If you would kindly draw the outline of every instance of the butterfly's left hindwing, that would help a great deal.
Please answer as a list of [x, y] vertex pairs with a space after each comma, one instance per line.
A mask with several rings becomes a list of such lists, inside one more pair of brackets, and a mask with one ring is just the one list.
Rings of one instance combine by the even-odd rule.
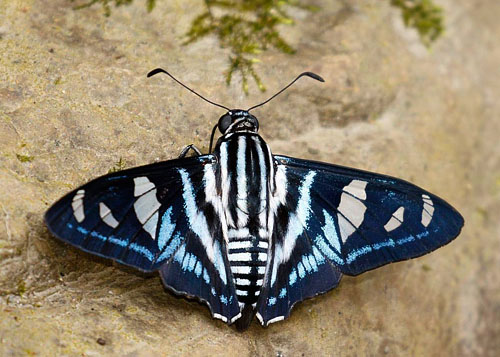
[[274, 226], [271, 256], [257, 310], [257, 316], [264, 325], [288, 317], [290, 310], [296, 302], [330, 290], [338, 284], [341, 274], [355, 275], [388, 263], [413, 258], [428, 253], [453, 240], [459, 233], [463, 224], [463, 219], [458, 212], [440, 198], [405, 181], [386, 176], [348, 168], [282, 156], [276, 156], [276, 184]]
[[212, 154], [193, 158], [173, 160], [131, 169], [107, 175], [92, 181], [73, 191], [54, 204], [45, 214], [45, 221], [51, 232], [60, 239], [83, 250], [147, 271], [159, 270], [165, 284], [177, 293], [197, 297], [208, 304], [214, 316], [228, 322], [239, 313], [233, 282], [229, 275], [219, 216], [214, 212], [214, 198], [206, 195], [216, 193], [206, 189], [206, 175], [213, 177], [217, 164]]

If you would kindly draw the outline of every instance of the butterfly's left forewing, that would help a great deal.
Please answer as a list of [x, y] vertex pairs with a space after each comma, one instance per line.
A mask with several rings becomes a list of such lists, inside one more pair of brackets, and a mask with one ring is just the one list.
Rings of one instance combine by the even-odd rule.
[[458, 212], [441, 199], [405, 181], [386, 176], [338, 166], [275, 155], [276, 165], [277, 198], [280, 191], [287, 193], [276, 204], [271, 254], [263, 288], [257, 307], [257, 316], [264, 325], [288, 317], [291, 309], [296, 302], [325, 292], [337, 286], [342, 274], [355, 275], [388, 263], [416, 257], [427, 253], [453, 240], [459, 233], [463, 224], [463, 219]]
[[217, 196], [213, 189], [213, 179], [218, 166], [212, 154], [198, 157], [168, 161], [113, 173], [94, 180], [68, 194], [50, 208], [45, 215], [46, 224], [55, 236], [83, 250], [147, 271], [159, 270], [165, 285], [176, 293], [197, 297], [208, 304], [214, 316], [228, 322], [239, 314], [233, 282], [230, 278], [222, 233], [220, 217], [217, 213]]

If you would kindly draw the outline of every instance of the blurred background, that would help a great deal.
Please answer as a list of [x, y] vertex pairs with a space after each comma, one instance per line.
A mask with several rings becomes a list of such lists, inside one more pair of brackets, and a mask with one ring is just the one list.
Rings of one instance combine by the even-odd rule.
[[[451, 355], [498, 356], [500, 352], [500, 86], [500, 2], [493, 0], [257, 0], [4, 0], [0, 2], [0, 288], [0, 355], [185, 355], [298, 356], [407, 355], [438, 356]], [[146, 79], [148, 70], [161, 66], [209, 99], [234, 108], [247, 108], [268, 98], [302, 71], [314, 71], [326, 79], [325, 84], [303, 79], [271, 103], [253, 112], [260, 119], [260, 132], [275, 153], [346, 165], [407, 179], [446, 199], [466, 217], [464, 231], [454, 242], [422, 258], [386, 266], [357, 277], [345, 277], [336, 290], [297, 305], [288, 320], [263, 328], [256, 322], [243, 334], [211, 317], [206, 306], [165, 293], [157, 274], [146, 276], [62, 244], [51, 237], [43, 223], [43, 212], [61, 195], [95, 177], [113, 171], [176, 157], [183, 146], [193, 143], [207, 152], [211, 128], [223, 112], [197, 98], [165, 76]]]

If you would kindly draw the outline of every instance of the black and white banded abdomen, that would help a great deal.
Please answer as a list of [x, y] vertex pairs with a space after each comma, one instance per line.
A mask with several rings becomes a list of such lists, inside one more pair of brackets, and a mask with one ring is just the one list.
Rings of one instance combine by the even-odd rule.
[[220, 190], [222, 198], [222, 205], [226, 223], [222, 228], [227, 230], [225, 234], [227, 245], [228, 259], [235, 283], [236, 293], [240, 306], [256, 304], [262, 287], [268, 259], [272, 222], [270, 215], [270, 205], [271, 189], [274, 176], [274, 167], [270, 151], [266, 143], [257, 134], [245, 133], [235, 133], [220, 142], [217, 153], [220, 158]]

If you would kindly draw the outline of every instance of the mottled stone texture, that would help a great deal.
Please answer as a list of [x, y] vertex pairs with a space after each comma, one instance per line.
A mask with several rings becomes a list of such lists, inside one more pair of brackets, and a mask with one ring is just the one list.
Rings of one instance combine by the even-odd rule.
[[[202, 1], [162, 0], [150, 15], [142, 1], [114, 10], [111, 17], [105, 19], [99, 6], [75, 12], [67, 0], [4, 0], [0, 4], [0, 355], [208, 355], [271, 356], [354, 355], [493, 356], [500, 354], [500, 194], [500, 45], [500, 3], [496, 0], [478, 2], [443, 0], [436, 1], [445, 9], [447, 32], [429, 51], [420, 42], [416, 33], [404, 27], [399, 12], [389, 6], [389, 1], [369, 0], [348, 1], [349, 8], [337, 1], [314, 0], [323, 10], [315, 13], [292, 9], [297, 25], [282, 27], [284, 37], [298, 50], [295, 57], [271, 51], [263, 54], [258, 69], [269, 91], [261, 95], [254, 85], [248, 98], [243, 95], [238, 77], [229, 88], [223, 83], [228, 53], [209, 37], [184, 48], [181, 40], [194, 16], [202, 11]], [[208, 97], [230, 106], [244, 108], [262, 100], [303, 70], [314, 70], [326, 79], [325, 85], [305, 79], [272, 103], [255, 111], [261, 122], [261, 132], [275, 152], [358, 167], [408, 179], [447, 199], [464, 215], [466, 223], [462, 235], [451, 244], [425, 257], [387, 266], [354, 278], [346, 277], [335, 291], [297, 305], [289, 320], [264, 329], [255, 323], [243, 334], [210, 317], [207, 307], [166, 294], [157, 275], [146, 276], [79, 251], [52, 239], [41, 219], [49, 205], [70, 189], [110, 170], [122, 158], [127, 167], [175, 157], [184, 144], [194, 143], [207, 150], [210, 129], [221, 113], [164, 77], [145, 78], [146, 71], [162, 65]]]

